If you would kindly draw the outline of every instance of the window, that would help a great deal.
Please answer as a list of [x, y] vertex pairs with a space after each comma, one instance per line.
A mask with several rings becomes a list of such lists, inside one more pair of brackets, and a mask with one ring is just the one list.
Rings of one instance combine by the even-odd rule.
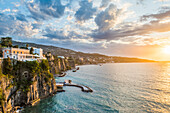
[[6, 52], [9, 53], [9, 51]]
[[15, 51], [12, 52], [15, 54]]
[[9, 57], [8, 54], [7, 57]]
[[21, 53], [22, 55], [22, 52]]
[[26, 56], [26, 58], [32, 58], [32, 56]]
[[19, 54], [19, 52], [16, 53]]

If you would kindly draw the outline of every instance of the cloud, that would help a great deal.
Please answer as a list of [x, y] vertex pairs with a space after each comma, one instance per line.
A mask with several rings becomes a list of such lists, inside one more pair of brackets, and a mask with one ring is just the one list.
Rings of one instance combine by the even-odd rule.
[[60, 0], [37, 0], [34, 2], [30, 2], [32, 3], [28, 2], [26, 4], [28, 9], [31, 14], [31, 17], [35, 19], [36, 20], [47, 20], [51, 18], [59, 18], [64, 15], [65, 8], [66, 7], [62, 5]]
[[41, 22], [34, 21], [36, 22], [32, 23], [33, 30], [34, 29], [40, 29], [40, 27], [44, 24]]
[[101, 8], [105, 8], [112, 2], [119, 2], [119, 0], [102, 0], [100, 7]]
[[10, 12], [11, 10], [9, 8], [7, 9], [2, 10], [2, 12]]
[[166, 1], [164, 2], [170, 1], [170, 0], [157, 0], [157, 1], [162, 2]]
[[27, 21], [26, 17], [25, 16], [25, 15], [19, 13], [16, 15], [16, 19], [22, 21]]
[[7, 36], [8, 35], [24, 37], [27, 38], [25, 37], [29, 38], [39, 33], [39, 30], [37, 29], [33, 29], [32, 23], [30, 22], [28, 22], [25, 20], [25, 16], [21, 14], [14, 15], [10, 15], [9, 13], [9, 15], [1, 13], [0, 14], [0, 35], [2, 35], [3, 37], [3, 35]]
[[51, 39], [56, 39], [63, 40], [68, 39], [70, 38], [64, 35], [64, 31], [62, 30], [53, 29], [52, 27], [46, 27], [44, 31], [43, 29], [43, 36], [47, 37]]
[[142, 21], [146, 21], [148, 18], [152, 18], [160, 20], [161, 19], [165, 18], [170, 17], [170, 10], [160, 13], [156, 14], [145, 15], [144, 14], [141, 18]]
[[93, 3], [88, 1], [89, 0], [83, 0], [79, 2], [80, 7], [77, 12], [76, 11], [75, 18], [79, 21], [85, 21], [91, 19], [92, 17], [95, 13], [97, 9], [95, 8], [93, 8]]
[[[155, 19], [157, 20], [151, 20], [150, 22], [143, 24], [139, 22], [129, 22], [131, 23], [126, 22], [119, 24], [117, 24], [119, 19], [122, 16], [120, 15], [124, 15], [127, 13], [126, 10], [118, 9], [115, 5], [111, 4], [110, 6], [100, 13], [97, 16], [95, 20], [95, 21], [98, 26], [98, 30], [94, 31], [90, 36], [94, 38], [96, 41], [101, 40], [111, 41], [112, 40], [117, 40], [122, 39], [127, 37], [142, 36], [143, 36], [157, 32], [159, 33], [166, 32], [170, 31], [170, 19], [168, 22], [167, 18], [170, 18], [170, 10], [160, 12], [157, 14], [143, 15], [141, 18], [142, 21], [145, 21], [150, 18]], [[133, 40], [135, 40], [134, 38]]]
[[98, 26], [99, 30], [99, 32], [104, 32], [109, 30], [115, 26], [120, 22], [119, 20], [121, 16], [125, 13], [125, 10], [123, 9], [118, 9], [116, 5], [112, 4], [111, 3], [107, 9], [106, 7], [106, 10], [101, 12], [96, 16], [95, 21]]
[[118, 40], [118, 39], [127, 37], [140, 36], [146, 35], [156, 32], [162, 33], [160, 32], [166, 32], [170, 31], [170, 22], [168, 23], [159, 23], [159, 21], [150, 21], [152, 22], [142, 25], [126, 25], [117, 30], [109, 30], [105, 32], [101, 32], [93, 33], [91, 36], [96, 40], [105, 40], [109, 41], [114, 40]]
[[112, 0], [102, 0], [100, 8], [104, 8], [107, 7]]

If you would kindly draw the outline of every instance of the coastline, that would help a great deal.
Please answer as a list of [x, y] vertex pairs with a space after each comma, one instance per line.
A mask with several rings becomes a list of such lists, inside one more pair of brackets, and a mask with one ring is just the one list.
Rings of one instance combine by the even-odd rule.
[[[65, 90], [61, 91], [58, 92], [57, 89], [56, 91], [50, 94], [40, 98], [39, 101], [35, 101], [33, 104], [33, 106], [30, 102], [28, 105], [24, 106], [23, 110], [25, 107], [34, 106], [35, 105], [42, 100], [53, 96], [60, 92], [64, 92], [63, 91], [65, 92]], [[97, 65], [102, 64], [100, 63], [96, 64], [88, 64], [76, 65], [76, 67], [75, 68], [64, 71], [62, 71], [62, 73], [66, 73], [66, 75], [63, 77], [67, 76], [67, 73], [67, 72], [72, 70], [75, 69], [80, 66], [80, 67], [82, 66], [86, 66], [90, 65], [88, 66], [93, 65]], [[65, 86], [73, 86], [81, 88], [83, 90], [81, 86], [75, 85], [70, 85], [72, 84], [68, 85], [68, 84]], [[134, 63], [135, 63], [139, 64], [140, 63], [140, 64], [144, 63], [146, 62], [144, 62], [132, 62], [129, 64]], [[111, 62], [107, 62], [109, 63], [102, 63], [103, 64], [101, 65], [106, 64], [115, 64]], [[59, 75], [59, 74], [57, 74], [53, 76], [55, 77], [53, 78], [57, 78]], [[160, 63], [158, 62], [147, 62], [146, 63]], [[119, 63], [121, 64], [123, 64], [123, 63]], [[126, 64], [127, 64], [129, 63], [124, 63]], [[117, 64], [118, 64], [118, 63], [114, 63]], [[81, 72], [81, 67], [80, 70]], [[94, 91], [89, 91], [92, 92]], [[86, 87], [88, 87], [87, 85]]]

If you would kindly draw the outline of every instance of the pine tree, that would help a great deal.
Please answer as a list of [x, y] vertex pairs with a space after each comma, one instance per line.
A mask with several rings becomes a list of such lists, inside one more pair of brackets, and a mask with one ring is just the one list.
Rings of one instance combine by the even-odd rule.
[[33, 54], [34, 49], [31, 47], [30, 52], [30, 54]]
[[30, 44], [26, 44], [26, 48], [28, 49], [29, 45]]

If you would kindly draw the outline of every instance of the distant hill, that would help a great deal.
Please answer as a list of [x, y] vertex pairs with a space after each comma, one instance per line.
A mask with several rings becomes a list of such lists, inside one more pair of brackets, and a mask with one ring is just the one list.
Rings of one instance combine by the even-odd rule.
[[117, 63], [128, 63], [137, 62], [135, 63], [140, 62], [157, 62], [153, 60], [143, 59], [136, 58], [122, 57], [113, 57], [114, 62]]
[[67, 57], [71, 56], [75, 56], [75, 57], [77, 56], [86, 57], [90, 56], [88, 57], [108, 57], [108, 56], [100, 54], [94, 53], [93, 54], [89, 53], [78, 52], [73, 50], [62, 48], [54, 46], [44, 45], [32, 43], [19, 42], [15, 41], [12, 41], [13, 45], [18, 45], [20, 47], [25, 47], [27, 43], [28, 45], [29, 44], [29, 46], [40, 48], [42, 48], [44, 52], [45, 53], [50, 52], [54, 55], [63, 56], [69, 56]]
[[50, 52], [54, 55], [63, 56], [67, 56], [67, 57], [71, 56], [76, 58], [80, 57], [97, 58], [101, 57], [107, 59], [109, 59], [117, 63], [123, 63], [138, 62], [156, 62], [156, 61], [144, 59], [134, 58], [124, 57], [108, 56], [96, 53], [87, 53], [79, 52], [72, 50], [58, 47], [54, 46], [43, 45], [39, 44], [31, 43], [20, 42], [14, 41], [13, 42], [12, 41], [13, 45], [18, 45], [20, 47], [25, 47], [27, 43], [28, 44], [30, 45], [29, 46], [40, 48], [42, 48], [44, 52], [45, 53]]

